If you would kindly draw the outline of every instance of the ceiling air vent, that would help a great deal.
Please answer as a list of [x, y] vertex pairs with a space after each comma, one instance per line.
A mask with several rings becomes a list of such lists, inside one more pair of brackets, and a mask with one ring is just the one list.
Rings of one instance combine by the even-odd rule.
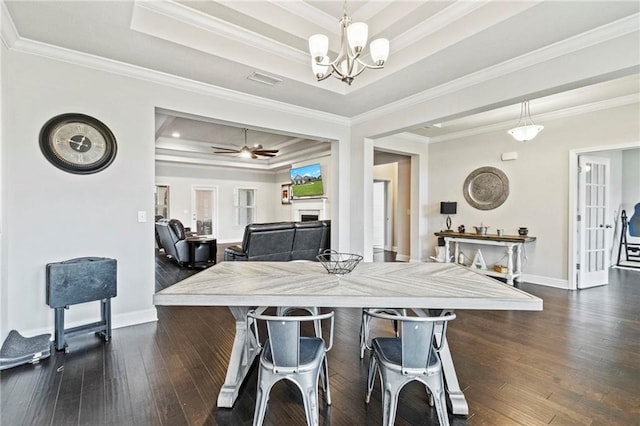
[[247, 77], [247, 79], [261, 83], [270, 86], [274, 86], [279, 83], [283, 81], [282, 80], [272, 76], [257, 72], [253, 73]]

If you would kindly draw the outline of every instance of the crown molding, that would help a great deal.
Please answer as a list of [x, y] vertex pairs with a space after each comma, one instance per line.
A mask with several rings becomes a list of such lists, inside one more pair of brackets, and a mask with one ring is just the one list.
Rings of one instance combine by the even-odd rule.
[[638, 21], [640, 14], [637, 13], [619, 20], [531, 52], [448, 82], [406, 98], [356, 116], [352, 118], [352, 124], [360, 124], [368, 121], [380, 119], [392, 113], [416, 106], [427, 101], [474, 86], [482, 82], [498, 78], [537, 64], [554, 59], [597, 44], [635, 32], [639, 32]]
[[12, 45], [10, 49], [21, 53], [30, 54], [123, 76], [195, 93], [219, 98], [233, 102], [270, 109], [283, 113], [305, 118], [317, 120], [340, 126], [350, 126], [350, 118], [294, 105], [224, 88], [217, 86], [138, 66], [86, 53], [19, 37]]
[[[536, 123], [541, 123], [602, 110], [619, 107], [636, 103], [640, 103], [640, 93], [636, 93], [596, 102], [589, 103], [550, 112], [535, 115]], [[446, 135], [430, 137], [428, 143], [437, 143], [455, 139], [509, 129], [513, 127], [516, 121], [516, 119], [474, 128], [457, 132], [450, 133]]]
[[14, 45], [19, 38], [19, 35], [16, 28], [14, 23], [4, 1], [5, 0], [0, 0], [0, 37], [4, 45], [9, 49]]

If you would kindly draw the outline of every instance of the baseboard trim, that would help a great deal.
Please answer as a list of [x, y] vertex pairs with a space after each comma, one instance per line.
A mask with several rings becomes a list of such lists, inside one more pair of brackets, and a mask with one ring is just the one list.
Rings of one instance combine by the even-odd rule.
[[136, 311], [128, 313], [116, 315], [112, 317], [112, 328], [115, 329], [150, 322], [154, 322], [158, 320], [157, 314], [157, 310], [154, 308], [141, 311]]
[[521, 281], [528, 283], [541, 285], [550, 287], [563, 289], [568, 290], [569, 286], [568, 280], [536, 275], [530, 274], [523, 274]]
[[[158, 320], [157, 311], [155, 308], [144, 310], [115, 315], [112, 315], [112, 329], [114, 329], [156, 321]], [[50, 327], [45, 327], [26, 330], [18, 330], [23, 336], [30, 337], [42, 334], [51, 334], [51, 339], [54, 340], [55, 329], [53, 325]], [[86, 322], [100, 320], [95, 318], [82, 322], [65, 323], [65, 329], [67, 329], [87, 324]]]
[[397, 254], [396, 257], [396, 261], [403, 262], [409, 262], [410, 260], [410, 256], [401, 254]]

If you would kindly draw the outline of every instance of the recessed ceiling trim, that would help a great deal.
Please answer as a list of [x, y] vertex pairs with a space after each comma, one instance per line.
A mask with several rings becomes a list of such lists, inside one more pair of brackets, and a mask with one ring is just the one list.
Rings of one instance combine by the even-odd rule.
[[281, 2], [273, 1], [272, 5], [277, 6], [306, 20], [317, 24], [323, 27], [327, 28], [326, 32], [338, 36], [340, 35], [339, 26], [337, 25], [339, 18], [323, 12], [304, 1], [289, 1]]
[[591, 46], [633, 33], [640, 33], [637, 23], [640, 14], [634, 14], [629, 16], [575, 36], [481, 70], [450, 81], [406, 98], [369, 111], [352, 118], [352, 124], [359, 124], [371, 120], [383, 118], [392, 112], [412, 107], [447, 94], [456, 92], [490, 80], [495, 79], [550, 60], [567, 55]]
[[[411, 28], [391, 40], [391, 44], [394, 50], [402, 50], [429, 36], [442, 29], [472, 12], [484, 6], [488, 1], [471, 1], [467, 2], [457, 2], [447, 7], [422, 23]], [[474, 29], [473, 33], [478, 32]]]
[[[545, 113], [536, 114], [536, 122], [545, 122], [573, 116], [612, 108], [633, 104], [638, 102], [639, 94], [637, 93], [605, 100], [589, 103]], [[510, 120], [460, 131], [438, 136], [429, 137], [429, 143], [437, 143], [450, 140], [507, 129], [513, 126], [517, 113]]]
[[[158, 26], [148, 25], [151, 20], [155, 20], [153, 14], [160, 14], [166, 18], [181, 22], [187, 26], [196, 27], [215, 35], [265, 51], [291, 61], [308, 64], [309, 60], [308, 55], [304, 52], [236, 25], [178, 3], [172, 2], [143, 1], [135, 0], [131, 23], [131, 29], [156, 36], [174, 42], [192, 47], [190, 43], [185, 44], [183, 40], [178, 42], [178, 36], [173, 29], [166, 26]], [[216, 46], [212, 46], [212, 53], [221, 53], [218, 51], [213, 51]]]

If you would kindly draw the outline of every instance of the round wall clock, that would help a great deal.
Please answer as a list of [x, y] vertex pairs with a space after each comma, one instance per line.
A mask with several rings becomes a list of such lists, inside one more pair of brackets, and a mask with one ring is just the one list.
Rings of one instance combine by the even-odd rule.
[[40, 148], [45, 157], [55, 166], [67, 172], [78, 174], [89, 174], [98, 172], [109, 166], [115, 158], [117, 150], [116, 140], [109, 128], [100, 121], [87, 115], [75, 113], [67, 113], [51, 118], [42, 128], [40, 134]]

